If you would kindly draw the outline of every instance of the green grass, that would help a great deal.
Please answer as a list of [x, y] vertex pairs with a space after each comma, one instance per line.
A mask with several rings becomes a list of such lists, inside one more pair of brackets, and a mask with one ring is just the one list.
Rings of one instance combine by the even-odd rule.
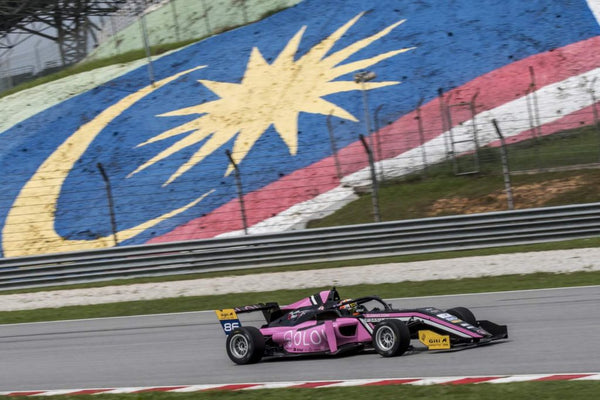
[[[276, 301], [282, 304], [288, 304], [313, 293], [330, 288], [330, 286], [266, 292], [254, 292], [206, 296], [193, 296], [141, 301], [136, 301], [84, 306], [75, 306], [18, 311], [10, 311], [0, 312], [0, 324], [4, 324], [73, 319], [110, 317], [220, 309], [262, 302]], [[563, 274], [539, 273], [523, 275], [510, 275], [491, 277], [393, 283], [370, 285], [364, 284], [337, 288], [343, 297], [358, 297], [364, 295], [376, 294], [385, 298], [408, 297], [514, 290], [593, 285], [600, 285], [600, 271]]]
[[575, 164], [598, 163], [600, 160], [600, 133], [597, 127], [593, 125], [586, 126], [557, 133], [552, 135], [513, 144], [509, 148], [509, 156], [513, 170], [531, 170], [541, 168], [551, 168], [571, 165]]
[[[504, 179], [501, 172], [500, 149], [487, 147], [480, 150], [480, 173], [454, 176], [452, 161], [446, 161], [429, 167], [426, 174], [413, 174], [400, 179], [383, 181], [379, 191], [379, 207], [382, 220], [389, 221], [476, 212], [507, 210], [506, 199], [499, 197], [504, 192]], [[568, 170], [515, 175], [511, 177], [515, 208], [526, 208], [565, 205], [600, 201], [600, 169]], [[594, 126], [590, 125], [537, 139], [533, 139], [509, 145], [508, 149], [512, 171], [540, 168], [558, 168], [576, 164], [597, 164], [600, 159], [599, 130]], [[371, 194], [368, 193], [327, 217], [309, 222], [308, 228], [348, 225], [373, 222]], [[472, 164], [472, 154], [460, 157], [461, 165]], [[439, 199], [446, 199], [451, 206], [440, 204]], [[540, 196], [531, 195], [534, 190]], [[552, 190], [557, 193], [548, 195]]]
[[[497, 201], [497, 195], [504, 189], [502, 177], [495, 175], [475, 175], [471, 176], [437, 176], [426, 179], [415, 178], [411, 181], [384, 185], [379, 190], [379, 203], [382, 220], [389, 221], [447, 215], [460, 214], [461, 210], [439, 208], [436, 212], [432, 210], [434, 205], [439, 199], [449, 199], [459, 205], [464, 204], [465, 199], [475, 202], [474, 206], [487, 207], [491, 211], [500, 211], [508, 209], [504, 201]], [[519, 175], [512, 178], [513, 190], [516, 208], [524, 208], [565, 205], [600, 201], [600, 170], [590, 170], [551, 172], [532, 175]], [[311, 221], [307, 226], [311, 228], [368, 223], [373, 223], [371, 194], [364, 194], [358, 199], [332, 214], [321, 219]], [[525, 185], [562, 180], [573, 180], [580, 176], [583, 183], [572, 187], [538, 204], [532, 205], [527, 197], [528, 191]], [[561, 185], [569, 185], [564, 181]]]
[[[418, 386], [399, 385], [364, 387], [329, 388], [307, 389], [271, 389], [239, 391], [235, 392], [219, 391], [211, 391], [191, 393], [162, 393], [158, 392], [148, 393], [108, 395], [101, 394], [92, 396], [94, 399], [115, 400], [126, 399], [149, 400], [181, 400], [202, 399], [213, 400], [230, 399], [253, 400], [302, 400], [319, 399], [336, 400], [359, 399], [396, 400], [400, 399], [407, 400], [425, 399], [430, 400], [496, 400], [500, 399], [521, 400], [535, 400], [539, 399], [550, 400], [591, 399], [596, 398], [600, 390], [600, 381], [558, 381], [556, 382], [530, 382], [494, 384], [444, 385]], [[60, 399], [89, 400], [89, 395], [60, 396]], [[32, 399], [29, 397], [15, 396], [10, 399]]]

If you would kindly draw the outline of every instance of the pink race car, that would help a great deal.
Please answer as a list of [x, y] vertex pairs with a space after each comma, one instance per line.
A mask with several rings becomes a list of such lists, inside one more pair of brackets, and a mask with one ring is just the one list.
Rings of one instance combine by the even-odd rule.
[[[463, 307], [453, 308], [445, 311], [432, 307], [412, 309], [395, 309], [377, 296], [370, 296], [341, 300], [336, 288], [316, 294], [289, 305], [279, 307], [277, 303], [258, 304], [215, 311], [227, 336], [226, 351], [231, 360], [238, 364], [256, 363], [264, 357], [277, 357], [326, 354], [334, 355], [346, 352], [373, 349], [384, 357], [399, 356], [408, 350], [412, 339], [417, 339], [431, 350], [444, 350], [485, 344], [508, 337], [507, 327], [484, 320], [476, 320], [471, 311]], [[242, 326], [236, 314], [262, 311], [266, 321], [262, 327]]]

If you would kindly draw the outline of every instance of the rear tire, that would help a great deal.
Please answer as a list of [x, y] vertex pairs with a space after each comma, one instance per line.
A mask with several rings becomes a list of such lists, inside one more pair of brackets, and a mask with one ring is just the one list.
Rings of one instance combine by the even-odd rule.
[[265, 341], [263, 336], [257, 328], [253, 327], [241, 327], [233, 330], [227, 338], [226, 345], [227, 354], [234, 363], [241, 365], [255, 363], [261, 360], [265, 349]]
[[385, 357], [390, 357], [402, 355], [408, 348], [410, 344], [410, 332], [406, 324], [398, 320], [384, 320], [375, 327], [372, 336], [372, 343], [377, 353]]
[[464, 307], [457, 307], [449, 309], [446, 312], [453, 315], [466, 322], [474, 326], [478, 326], [477, 321], [477, 320], [474, 315], [468, 308]]

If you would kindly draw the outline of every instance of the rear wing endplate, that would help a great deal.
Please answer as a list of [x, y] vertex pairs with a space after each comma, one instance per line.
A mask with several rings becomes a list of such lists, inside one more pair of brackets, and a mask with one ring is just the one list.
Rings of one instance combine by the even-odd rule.
[[247, 313], [259, 311], [262, 311], [267, 323], [271, 322], [273, 319], [278, 318], [281, 313], [278, 303], [261, 303], [227, 309], [214, 310], [218, 319], [226, 335], [228, 335], [235, 329], [242, 326], [237, 314]]
[[221, 310], [214, 310], [225, 334], [228, 335], [235, 329], [242, 326], [234, 309], [223, 309]]

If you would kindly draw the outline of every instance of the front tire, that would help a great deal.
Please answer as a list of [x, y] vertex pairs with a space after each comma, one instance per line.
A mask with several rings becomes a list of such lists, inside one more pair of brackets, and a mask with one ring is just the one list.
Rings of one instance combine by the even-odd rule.
[[241, 327], [233, 330], [227, 338], [226, 345], [227, 354], [234, 363], [241, 365], [255, 363], [261, 360], [264, 353], [265, 347], [265, 341], [263, 336], [257, 328], [253, 327]]
[[408, 348], [410, 344], [410, 332], [406, 324], [398, 320], [384, 320], [375, 327], [372, 336], [372, 343], [377, 353], [385, 357], [390, 357], [402, 355]]
[[464, 307], [457, 307], [449, 309], [446, 312], [449, 314], [453, 315], [466, 322], [474, 326], [478, 326], [476, 317], [474, 315], [468, 308]]

